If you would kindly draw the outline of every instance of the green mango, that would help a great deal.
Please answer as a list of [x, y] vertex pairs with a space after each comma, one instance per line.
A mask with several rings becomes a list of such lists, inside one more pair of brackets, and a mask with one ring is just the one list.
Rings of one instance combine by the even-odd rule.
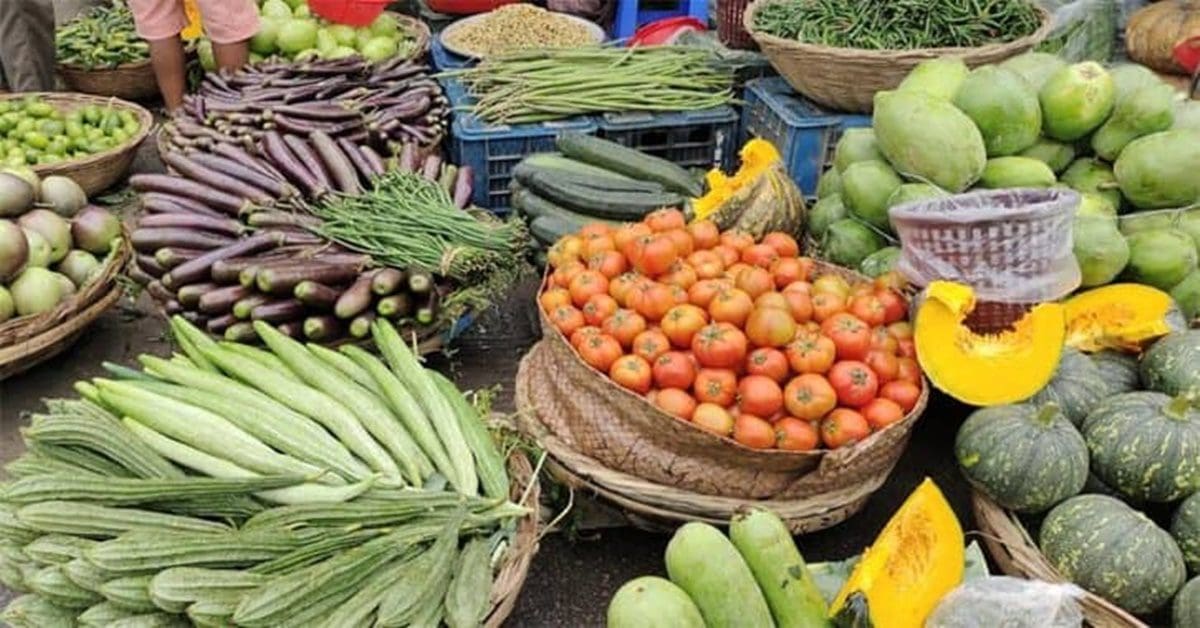
[[887, 202], [891, 194], [904, 183], [886, 162], [877, 160], [870, 160], [852, 164], [841, 174], [842, 188], [842, 199], [851, 215], [868, 224], [884, 231], [891, 232], [891, 227], [887, 211], [888, 207]]
[[1174, 104], [1175, 90], [1170, 86], [1161, 82], [1141, 88], [1119, 101], [1108, 119], [1091, 137], [1091, 145], [1096, 154], [1102, 158], [1112, 161], [1116, 159], [1127, 144], [1137, 138], [1171, 128], [1174, 121]]
[[1062, 172], [1073, 162], [1076, 152], [1072, 144], [1060, 142], [1043, 137], [1038, 140], [1035, 144], [1019, 153], [1020, 156], [1033, 158], [1045, 162], [1056, 174]]
[[983, 138], [971, 119], [947, 101], [919, 92], [883, 91], [874, 96], [873, 126], [879, 149], [898, 172], [907, 177], [936, 185], [952, 193], [961, 192], [971, 186], [982, 174], [987, 158]]
[[1057, 183], [1054, 173], [1045, 163], [1033, 158], [1016, 156], [990, 158], [986, 164], [984, 171], [978, 183], [979, 187], [990, 189], [997, 189], [1027, 187], [1049, 187]]
[[1096, 194], [1104, 198], [1116, 212], [1122, 207], [1122, 197], [1111, 166], [1104, 162], [1093, 158], [1081, 158], [1074, 161], [1060, 176], [1060, 180], [1071, 188], [1079, 192]]
[[1117, 211], [1106, 198], [1097, 194], [1083, 191], [1080, 195], [1080, 204], [1076, 211], [1076, 217], [1086, 217], [1084, 216], [1109, 218], [1114, 220], [1114, 224], [1117, 217]]
[[1157, 211], [1128, 214], [1120, 216], [1118, 226], [1121, 232], [1127, 236], [1143, 231], [1170, 228], [1177, 222], [1177, 213], [1168, 211]]
[[262, 55], [272, 55], [276, 50], [275, 44], [280, 29], [281, 23], [279, 19], [264, 16], [260, 20], [260, 26], [258, 32], [250, 39], [249, 46], [251, 52]]
[[981, 131], [988, 157], [1015, 155], [1035, 144], [1040, 136], [1042, 122], [1040, 106], [1037, 93], [1029, 87], [1027, 82], [1014, 72], [998, 66], [983, 66], [971, 72], [963, 82], [952, 102], [970, 118]]
[[1190, 273], [1170, 290], [1170, 295], [1178, 303], [1188, 321], [1193, 320], [1200, 316], [1200, 269]]
[[885, 159], [878, 146], [875, 131], [871, 128], [849, 128], [844, 131], [834, 149], [834, 165], [839, 174], [845, 171], [851, 164], [862, 161]]
[[1195, 243], [1189, 235], [1181, 230], [1168, 228], [1142, 231], [1127, 236], [1130, 252], [1130, 258], [1124, 274], [1128, 280], [1149, 285], [1164, 291], [1168, 291], [1196, 269], [1198, 256]]
[[905, 183], [898, 187], [887, 199], [887, 208], [890, 209], [899, 205], [910, 202], [932, 198], [940, 198], [948, 195], [946, 192], [932, 185], [924, 183]]
[[819, 199], [814, 205], [809, 212], [807, 227], [810, 234], [815, 238], [819, 240], [823, 237], [831, 224], [848, 217], [849, 213], [845, 206], [839, 193], [835, 193]]
[[1110, 76], [1113, 80], [1116, 94], [1116, 101], [1117, 107], [1123, 101], [1144, 87], [1164, 84], [1153, 71], [1142, 65], [1134, 63], [1122, 63], [1108, 69]]
[[901, 82], [897, 88], [898, 91], [916, 91], [923, 92], [940, 99], [949, 101], [953, 99], [966, 78], [970, 70], [960, 57], [941, 57], [924, 61], [917, 64]]
[[1047, 136], [1063, 141], [1073, 141], [1082, 138], [1097, 128], [1107, 119], [1115, 104], [1115, 85], [1105, 69], [1097, 63], [1089, 61], [1067, 66], [1054, 73], [1041, 88], [1039, 95], [1043, 116], [1043, 128]]
[[320, 28], [316, 34], [316, 43], [315, 47], [320, 51], [323, 56], [329, 56], [339, 45], [333, 33], [329, 30], [325, 28]]
[[1158, 132], [1133, 140], [1124, 149], [1114, 165], [1114, 173], [1124, 197], [1137, 208], [1144, 209], [1170, 208], [1187, 206], [1200, 201], [1200, 130], [1181, 129]]
[[261, 9], [261, 16], [268, 18], [291, 18], [293, 15], [292, 8], [283, 0], [266, 0]]
[[820, 248], [824, 258], [833, 263], [848, 268], [858, 268], [864, 259], [885, 246], [885, 241], [881, 236], [868, 226], [852, 218], [846, 218], [830, 224], [822, 239]]
[[1073, 226], [1073, 252], [1080, 267], [1083, 287], [1093, 287], [1107, 284], [1117, 277], [1129, 261], [1131, 248], [1117, 227], [1115, 217], [1105, 217], [1076, 215]]
[[1055, 55], [1042, 52], [1031, 52], [1011, 57], [998, 65], [1003, 68], [1014, 72], [1023, 78], [1035, 92], [1039, 92], [1049, 77], [1067, 65], [1066, 61]]
[[830, 167], [820, 177], [817, 184], [816, 195], [818, 199], [825, 198], [831, 195], [841, 193], [841, 180], [839, 172], [836, 167]]
[[894, 269], [896, 263], [901, 253], [900, 247], [892, 246], [885, 246], [863, 259], [858, 268], [859, 272], [867, 277], [874, 278], [879, 276]]

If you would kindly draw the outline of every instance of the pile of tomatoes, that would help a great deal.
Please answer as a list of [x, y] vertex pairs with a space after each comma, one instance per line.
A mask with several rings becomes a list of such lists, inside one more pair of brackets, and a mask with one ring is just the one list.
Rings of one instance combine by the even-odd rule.
[[547, 255], [552, 270], [538, 300], [549, 321], [567, 338], [585, 362], [668, 413], [750, 447], [801, 450], [843, 447], [901, 420], [917, 404], [922, 384], [899, 278], [891, 274], [852, 285], [837, 273], [816, 274], [813, 260], [801, 256], [797, 241], [785, 233], [769, 233], [758, 242], [745, 233], [719, 230], [712, 221], [687, 222], [680, 211], [667, 209], [651, 213], [642, 222], [619, 225], [591, 224], [557, 242]]

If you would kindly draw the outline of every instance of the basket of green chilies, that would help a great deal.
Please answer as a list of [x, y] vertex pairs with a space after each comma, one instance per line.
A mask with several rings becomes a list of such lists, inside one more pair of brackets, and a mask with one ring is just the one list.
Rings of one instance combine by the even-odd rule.
[[158, 94], [157, 83], [150, 64], [148, 44], [137, 36], [131, 12], [124, 2], [116, 2], [110, 5], [97, 6], [62, 26], [56, 33], [58, 72], [71, 91], [136, 101], [151, 98]]

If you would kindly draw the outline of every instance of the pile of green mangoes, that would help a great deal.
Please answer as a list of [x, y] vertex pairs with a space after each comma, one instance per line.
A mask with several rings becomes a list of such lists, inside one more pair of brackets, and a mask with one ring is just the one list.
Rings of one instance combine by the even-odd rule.
[[0, 100], [0, 164], [11, 166], [50, 164], [86, 157], [124, 144], [140, 132], [139, 121], [132, 111], [110, 105], [104, 106], [93, 104], [65, 112], [36, 96], [29, 96], [20, 99]]
[[1086, 288], [1119, 280], [1137, 282], [1176, 292], [1189, 316], [1200, 313], [1200, 272], [1196, 271], [1200, 241], [1200, 219], [1184, 209], [1200, 201], [1200, 102], [1189, 101], [1144, 66], [1128, 64], [1107, 68], [1093, 62], [1070, 64], [1048, 53], [1026, 53], [998, 64], [969, 69], [957, 58], [932, 59], [917, 66], [895, 90], [876, 94], [871, 128], [846, 130], [835, 148], [833, 166], [821, 177], [809, 227], [831, 261], [873, 273], [888, 269], [900, 251], [885, 244], [893, 232], [887, 210], [902, 203], [975, 189], [1069, 187], [1082, 194], [1074, 225], [1074, 249]]

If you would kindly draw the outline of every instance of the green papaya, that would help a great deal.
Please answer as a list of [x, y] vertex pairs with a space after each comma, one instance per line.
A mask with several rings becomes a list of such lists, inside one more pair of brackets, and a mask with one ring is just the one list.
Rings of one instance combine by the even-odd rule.
[[1063, 141], [1073, 141], [1082, 138], [1100, 126], [1110, 115], [1115, 103], [1115, 87], [1111, 78], [1103, 67], [1091, 61], [1068, 65], [1051, 75], [1039, 92], [1039, 100], [1042, 108], [1044, 133], [1049, 137]]
[[1186, 319], [1190, 321], [1200, 317], [1200, 269], [1190, 273], [1170, 290], [1171, 295], [1181, 308]]
[[768, 510], [755, 508], [735, 514], [730, 523], [730, 539], [746, 561], [766, 599], [774, 619], [774, 625], [780, 628], [827, 628], [832, 625], [827, 616], [827, 606], [802, 556], [797, 548], [790, 532], [779, 516]]
[[890, 232], [891, 227], [887, 212], [888, 208], [887, 202], [891, 194], [904, 183], [886, 162], [877, 160], [870, 160], [851, 164], [841, 175], [843, 201], [851, 215], [868, 224], [882, 230]]
[[1057, 174], [1062, 172], [1073, 162], [1076, 152], [1072, 144], [1061, 142], [1042, 137], [1030, 147], [1022, 151], [1019, 155], [1036, 159], [1045, 163]]
[[849, 213], [844, 204], [841, 195], [835, 193], [818, 200], [811, 209], [807, 226], [810, 234], [819, 240], [823, 237], [831, 224], [848, 217]]
[[1144, 212], [1122, 215], [1119, 219], [1118, 227], [1124, 235], [1128, 236], [1138, 232], [1173, 227], [1178, 217], [1176, 212], [1166, 211], [1156, 211], [1152, 212]]
[[643, 576], [625, 583], [614, 595], [607, 609], [607, 628], [705, 628], [705, 623], [698, 608], [685, 591], [666, 579], [654, 576]]
[[1197, 268], [1197, 252], [1195, 242], [1183, 231], [1168, 228], [1142, 231], [1127, 236], [1130, 252], [1129, 262], [1124, 274], [1128, 280], [1149, 285], [1167, 292]]
[[1060, 180], [1071, 188], [1081, 193], [1089, 193], [1101, 196], [1113, 207], [1114, 211], [1119, 211], [1122, 205], [1122, 197], [1111, 166], [1106, 163], [1094, 158], [1081, 158], [1074, 161], [1060, 176]]
[[840, 194], [841, 190], [841, 181], [839, 172], [836, 167], [831, 167], [824, 172], [819, 179], [817, 184], [816, 195], [818, 199], [822, 199], [834, 194]]
[[1184, 130], [1165, 131], [1144, 136], [1130, 142], [1124, 149], [1114, 165], [1114, 173], [1124, 197], [1137, 208], [1144, 209], [1170, 208], [1188, 206], [1200, 200], [1200, 130]]
[[978, 129], [968, 116], [948, 102], [921, 92], [884, 91], [876, 94], [874, 100], [873, 124], [879, 149], [898, 172], [907, 177], [931, 183], [953, 193], [961, 192], [971, 186], [982, 174], [987, 158], [983, 139]]
[[1027, 187], [1050, 187], [1056, 183], [1054, 172], [1043, 162], [1033, 158], [1016, 156], [990, 158], [986, 164], [984, 171], [978, 183], [979, 187], [991, 189], [997, 189]]
[[1087, 192], [1083, 192], [1079, 194], [1081, 198], [1079, 207], [1076, 211], [1076, 217], [1090, 216], [1110, 218], [1115, 220], [1117, 216], [1117, 211], [1106, 198], [1094, 193]]
[[1073, 226], [1073, 251], [1080, 268], [1082, 277], [1081, 286], [1092, 287], [1108, 284], [1124, 269], [1130, 258], [1130, 248], [1124, 237], [1117, 228], [1115, 217], [1076, 216]]
[[954, 99], [970, 70], [960, 57], [941, 57], [923, 61], [917, 64], [901, 82], [897, 88], [898, 91], [917, 91], [924, 92], [934, 97], [949, 101]]
[[1049, 77], [1067, 65], [1066, 61], [1056, 55], [1040, 52], [1030, 52], [1012, 57], [999, 64], [998, 66], [1011, 71], [1022, 77], [1037, 94]]
[[883, 154], [879, 150], [875, 133], [872, 128], [851, 128], [844, 130], [834, 150], [834, 165], [839, 174], [843, 172], [853, 163], [863, 161], [884, 159]]
[[1122, 63], [1108, 69], [1110, 76], [1113, 80], [1116, 94], [1116, 105], [1118, 106], [1126, 99], [1136, 92], [1147, 86], [1164, 84], [1153, 71], [1145, 66], [1134, 63]]
[[1174, 115], [1174, 121], [1172, 129], [1187, 129], [1200, 131], [1200, 100], [1181, 100], [1176, 103]]
[[883, 238], [870, 227], [852, 218], [847, 218], [832, 223], [827, 229], [821, 242], [820, 248], [824, 258], [833, 263], [848, 268], [857, 268], [866, 257], [886, 246]]
[[693, 522], [682, 525], [674, 534], [666, 549], [665, 562], [669, 578], [695, 602], [708, 628], [759, 627], [773, 625], [770, 609], [747, 564], [732, 543], [717, 528], [704, 523]]
[[1198, 253], [1200, 253], [1200, 208], [1193, 208], [1178, 212], [1172, 223], [1173, 227], [1189, 235], [1197, 245]]
[[1117, 104], [1108, 120], [1092, 135], [1091, 146], [1097, 155], [1109, 161], [1115, 160], [1127, 144], [1137, 138], [1171, 128], [1174, 120], [1174, 89], [1170, 86], [1160, 82], [1156, 84], [1146, 86], [1129, 95]]
[[1041, 111], [1037, 93], [1016, 73], [998, 66], [983, 66], [971, 72], [963, 82], [952, 102], [970, 118], [981, 131], [988, 157], [1015, 155], [1035, 144], [1041, 133]]
[[924, 183], [905, 183], [898, 187], [887, 200], [887, 205], [888, 209], [902, 204], [919, 200], [944, 197], [948, 195], [945, 191], [940, 189], [936, 186]]
[[901, 248], [894, 246], [885, 246], [863, 259], [858, 267], [858, 271], [864, 275], [873, 278], [890, 271], [894, 269], [896, 263], [901, 253]]

